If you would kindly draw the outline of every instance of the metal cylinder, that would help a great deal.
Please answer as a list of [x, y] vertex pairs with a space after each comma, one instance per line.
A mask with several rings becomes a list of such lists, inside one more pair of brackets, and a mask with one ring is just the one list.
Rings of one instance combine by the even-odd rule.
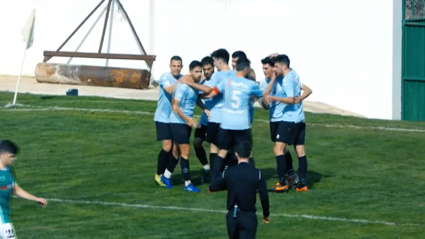
[[117, 68], [109, 67], [90, 66], [80, 65], [53, 64], [45, 63], [40, 63], [36, 65], [35, 73], [35, 77], [38, 82], [43, 83], [61, 84], [82, 85], [94, 86], [113, 87], [123, 88], [142, 89], [146, 89], [149, 87], [150, 79], [150, 75], [149, 71], [140, 69]]

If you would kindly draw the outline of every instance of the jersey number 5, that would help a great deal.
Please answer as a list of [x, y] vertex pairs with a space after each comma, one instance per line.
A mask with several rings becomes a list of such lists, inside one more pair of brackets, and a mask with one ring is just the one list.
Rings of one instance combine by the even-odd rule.
[[238, 109], [240, 106], [240, 96], [242, 92], [237, 90], [232, 90], [231, 97], [231, 104], [233, 109]]

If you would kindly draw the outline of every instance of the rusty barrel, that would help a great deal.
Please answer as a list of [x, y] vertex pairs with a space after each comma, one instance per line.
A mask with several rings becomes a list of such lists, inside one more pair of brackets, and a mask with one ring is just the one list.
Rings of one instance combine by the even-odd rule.
[[36, 65], [35, 73], [35, 77], [38, 82], [43, 83], [61, 84], [82, 85], [94, 86], [113, 87], [123, 88], [142, 89], [146, 89], [149, 87], [150, 79], [150, 75], [149, 71], [141, 69], [133, 69], [123, 68], [77, 65], [58, 64], [40, 63]]

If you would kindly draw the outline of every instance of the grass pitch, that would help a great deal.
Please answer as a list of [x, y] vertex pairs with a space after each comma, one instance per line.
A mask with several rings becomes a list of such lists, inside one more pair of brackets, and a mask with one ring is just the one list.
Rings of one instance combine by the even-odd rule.
[[[23, 106], [13, 109], [0, 108], [0, 138], [14, 139], [21, 147], [21, 153], [14, 165], [18, 182], [22, 187], [35, 195], [51, 199], [46, 209], [24, 200], [13, 198], [11, 204], [12, 220], [19, 238], [226, 238], [225, 216], [226, 192], [207, 193], [207, 185], [200, 185], [200, 194], [183, 192], [183, 187], [180, 166], [176, 168], [173, 178], [175, 186], [172, 190], [161, 188], [154, 183], [157, 157], [161, 144], [157, 142], [153, 118], [156, 102], [85, 97], [63, 97], [22, 95], [17, 99]], [[375, 120], [307, 113], [306, 147], [309, 166], [309, 183], [312, 189], [302, 193], [270, 194], [271, 214], [271, 224], [259, 224], [257, 238], [421, 238], [425, 233], [425, 123]], [[269, 136], [268, 112], [256, 108], [253, 130], [255, 144], [254, 153], [257, 165], [266, 177], [269, 188], [276, 182], [275, 161]], [[190, 165], [195, 184], [200, 184], [201, 166], [193, 152], [190, 157]], [[4, 106], [13, 99], [13, 94], [0, 92], [0, 105]], [[258, 213], [262, 212], [259, 200], [257, 204]]]

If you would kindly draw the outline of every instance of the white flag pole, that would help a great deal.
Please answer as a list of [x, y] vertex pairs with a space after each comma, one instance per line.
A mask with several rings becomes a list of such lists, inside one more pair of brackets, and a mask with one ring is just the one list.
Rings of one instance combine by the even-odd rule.
[[25, 48], [23, 59], [21, 65], [20, 73], [18, 79], [16, 86], [15, 91], [14, 97], [12, 105], [15, 105], [16, 103], [18, 90], [20, 82], [22, 71], [24, 63], [27, 50], [27, 48]]
[[21, 77], [24, 63], [26, 55], [27, 49], [28, 49], [32, 46], [33, 42], [35, 15], [35, 9], [34, 9], [31, 14], [22, 30], [23, 41], [24, 40], [26, 44], [24, 54], [22, 61], [19, 75], [18, 80], [16, 85], [14, 97], [12, 105], [16, 105], [17, 95], [18, 91]]

